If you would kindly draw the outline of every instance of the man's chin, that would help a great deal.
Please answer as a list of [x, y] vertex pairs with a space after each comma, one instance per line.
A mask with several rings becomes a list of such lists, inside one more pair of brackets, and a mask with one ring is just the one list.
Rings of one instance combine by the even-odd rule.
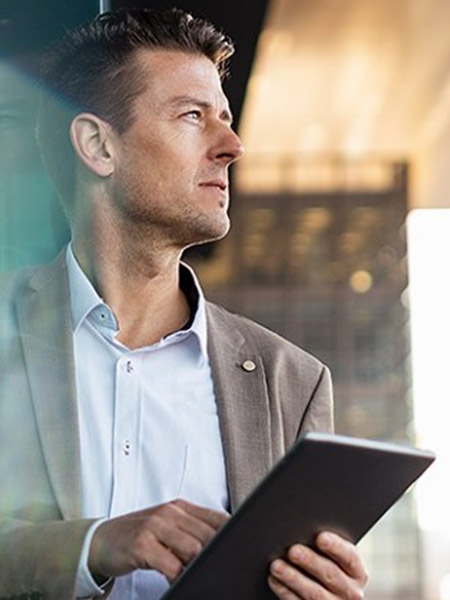
[[[219, 222], [217, 221], [213, 223], [201, 223], [202, 227], [197, 227], [191, 231], [191, 239], [186, 241], [186, 248], [204, 244], [220, 240], [224, 238], [228, 234], [231, 225], [228, 216]], [[200, 223], [196, 224], [200, 226]]]

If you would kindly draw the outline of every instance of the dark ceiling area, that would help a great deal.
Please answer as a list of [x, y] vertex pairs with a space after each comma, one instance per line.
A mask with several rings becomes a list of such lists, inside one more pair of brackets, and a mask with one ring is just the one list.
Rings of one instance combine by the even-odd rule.
[[50, 43], [62, 35], [64, 31], [92, 18], [98, 13], [99, 0], [84, 0], [80, 2], [71, 0], [0, 0], [0, 50], [2, 54], [10, 55], [38, 53]]
[[[130, 7], [146, 7], [165, 9], [173, 7], [175, 3], [169, 0], [85, 0], [81, 2], [70, 0], [0, 0], [0, 56], [13, 56], [34, 54], [38, 53], [66, 30], [92, 18], [100, 11], [100, 7], [113, 10]], [[236, 46], [236, 53], [231, 62], [231, 75], [224, 84], [237, 124], [240, 116], [246, 88], [254, 57], [258, 38], [264, 21], [268, 0], [230, 0], [226, 2], [213, 2], [209, 0], [176, 0], [175, 6], [212, 22], [232, 38]]]

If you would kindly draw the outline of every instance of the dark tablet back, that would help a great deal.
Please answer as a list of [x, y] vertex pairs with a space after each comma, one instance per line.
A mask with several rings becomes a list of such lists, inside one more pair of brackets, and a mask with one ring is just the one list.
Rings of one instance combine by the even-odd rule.
[[273, 558], [284, 555], [287, 548], [295, 542], [311, 544], [318, 532], [325, 530], [333, 531], [356, 543], [435, 459], [432, 453], [401, 446], [328, 434], [311, 433], [304, 436], [260, 484], [229, 521], [164, 596], [164, 600], [273, 600], [275, 597], [266, 584], [269, 563]]

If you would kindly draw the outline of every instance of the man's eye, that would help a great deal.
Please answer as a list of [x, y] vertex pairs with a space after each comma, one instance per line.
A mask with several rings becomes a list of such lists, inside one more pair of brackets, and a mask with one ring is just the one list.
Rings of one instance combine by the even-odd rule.
[[199, 121], [201, 118], [201, 112], [198, 110], [193, 110], [188, 112], [184, 114], [184, 116], [191, 120], [195, 121]]

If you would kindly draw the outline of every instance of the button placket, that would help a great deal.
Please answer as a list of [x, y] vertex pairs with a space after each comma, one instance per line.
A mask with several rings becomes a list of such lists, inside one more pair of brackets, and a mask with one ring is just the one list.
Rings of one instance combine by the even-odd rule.
[[136, 376], [139, 372], [140, 362], [139, 356], [125, 353], [118, 362], [116, 368], [115, 414], [114, 437], [114, 486], [111, 507], [111, 516], [116, 515], [128, 510], [130, 505], [133, 505], [137, 481], [137, 471], [139, 459], [137, 451], [140, 422], [140, 403], [139, 380]]

